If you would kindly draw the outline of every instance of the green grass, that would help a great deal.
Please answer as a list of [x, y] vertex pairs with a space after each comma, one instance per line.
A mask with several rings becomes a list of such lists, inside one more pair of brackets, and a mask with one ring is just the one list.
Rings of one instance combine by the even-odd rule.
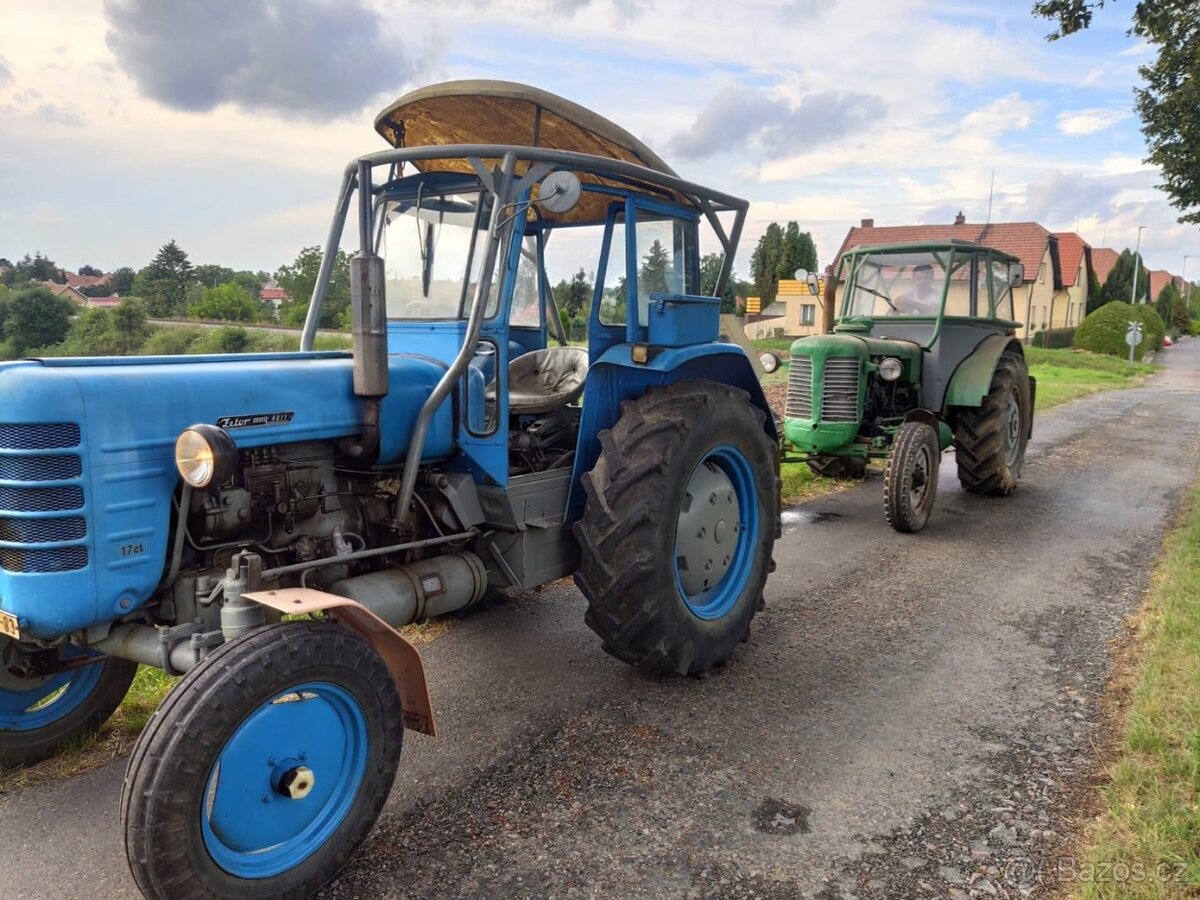
[[1137, 386], [1145, 376], [1159, 370], [1161, 366], [1137, 363], [1131, 371], [1127, 361], [1108, 356], [1079, 351], [1026, 348], [1025, 352], [1031, 375], [1037, 379], [1036, 411], [1040, 411], [1096, 392]]
[[[1117, 681], [1117, 691], [1128, 699], [1123, 717], [1115, 725], [1120, 735], [1114, 756], [1107, 765], [1102, 812], [1086, 833], [1080, 860], [1081, 882], [1074, 886], [1074, 897], [1088, 899], [1195, 897], [1200, 891], [1200, 489], [1195, 489], [1182, 525], [1169, 536], [1144, 605], [1135, 618], [1136, 632], [1129, 654], [1130, 667]], [[1125, 871], [1152, 873], [1146, 880], [1088, 877], [1090, 873], [1113, 876]]]
[[178, 679], [155, 667], [141, 665], [130, 689], [121, 705], [109, 721], [113, 727], [126, 733], [135, 735], [141, 732], [149, 718], [170, 689]]

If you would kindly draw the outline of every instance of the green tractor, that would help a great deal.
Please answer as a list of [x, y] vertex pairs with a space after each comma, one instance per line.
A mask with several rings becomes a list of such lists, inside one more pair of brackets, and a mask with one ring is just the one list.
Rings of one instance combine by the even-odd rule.
[[789, 384], [785, 415], [785, 436], [815, 472], [834, 477], [861, 478], [870, 459], [886, 460], [884, 487], [886, 521], [899, 532], [917, 532], [926, 525], [935, 500], [941, 452], [954, 445], [959, 481], [968, 492], [1005, 497], [1016, 489], [1032, 427], [1036, 383], [1028, 371], [1013, 312], [1013, 290], [1023, 282], [1023, 266], [1016, 258], [995, 249], [962, 241], [857, 247], [842, 256], [837, 283], [846, 284], [834, 333], [801, 338], [791, 346]]

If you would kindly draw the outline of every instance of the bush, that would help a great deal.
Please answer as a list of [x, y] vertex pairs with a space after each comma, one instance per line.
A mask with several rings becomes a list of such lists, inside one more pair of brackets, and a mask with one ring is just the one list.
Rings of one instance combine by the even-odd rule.
[[183, 355], [191, 352], [191, 347], [201, 336], [203, 329], [196, 327], [186, 327], [164, 326], [157, 329], [146, 342], [139, 352], [144, 355]]
[[1035, 333], [1032, 340], [1032, 346], [1050, 349], [1067, 349], [1073, 347], [1076, 328], [1064, 328], [1050, 329]]
[[1130, 320], [1139, 320], [1142, 324], [1143, 339], [1135, 349], [1134, 358], [1139, 359], [1149, 351], [1161, 348], [1165, 329], [1164, 324], [1153, 308], [1146, 305], [1133, 306], [1121, 301], [1111, 301], [1087, 316], [1076, 331], [1074, 338], [1074, 347], [1108, 355], [1123, 357], [1128, 354], [1128, 346], [1124, 340]]
[[1200, 336], [1200, 320], [1193, 320], [1189, 322], [1188, 330], [1188, 334], [1192, 336]]

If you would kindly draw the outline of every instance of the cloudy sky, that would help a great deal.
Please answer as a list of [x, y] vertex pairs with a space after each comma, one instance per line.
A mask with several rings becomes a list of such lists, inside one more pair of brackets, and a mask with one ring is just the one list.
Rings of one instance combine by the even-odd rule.
[[1184, 254], [1196, 254], [1190, 275], [1200, 274], [1200, 231], [1177, 223], [1150, 167], [1132, 106], [1132, 88], [1149, 49], [1125, 34], [1132, 2], [1107, 5], [1089, 33], [1048, 44], [1049, 22], [1031, 17], [1031, 0], [791, 0], [721, 3], [704, 0], [277, 0], [8, 0], [0, 36], [0, 257], [39, 250], [66, 266], [142, 266], [169, 237], [177, 239], [194, 261], [271, 271], [324, 237], [341, 170], [349, 158], [384, 146], [370, 125], [377, 110], [406, 89], [453, 78], [486, 77], [529, 82], [596, 109], [644, 139], [684, 176], [751, 199], [751, 216], [737, 269], [745, 275], [753, 243], [769, 221], [796, 219], [815, 239], [824, 265], [851, 225], [868, 216], [881, 225], [950, 222], [961, 208], [970, 221], [985, 221], [994, 177], [993, 221], [1038, 221], [1053, 230], [1077, 230], [1095, 246], [1126, 247], [1145, 223], [1142, 249], [1149, 266], [1180, 272]]

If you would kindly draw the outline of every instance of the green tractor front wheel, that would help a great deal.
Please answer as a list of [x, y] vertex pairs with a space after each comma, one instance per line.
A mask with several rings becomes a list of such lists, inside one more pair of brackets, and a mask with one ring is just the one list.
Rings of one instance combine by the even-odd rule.
[[884, 478], [885, 512], [888, 523], [897, 531], [911, 533], [919, 531], [925, 527], [935, 503], [941, 451], [937, 433], [929, 424], [919, 421], [907, 421], [899, 429], [894, 438]]

